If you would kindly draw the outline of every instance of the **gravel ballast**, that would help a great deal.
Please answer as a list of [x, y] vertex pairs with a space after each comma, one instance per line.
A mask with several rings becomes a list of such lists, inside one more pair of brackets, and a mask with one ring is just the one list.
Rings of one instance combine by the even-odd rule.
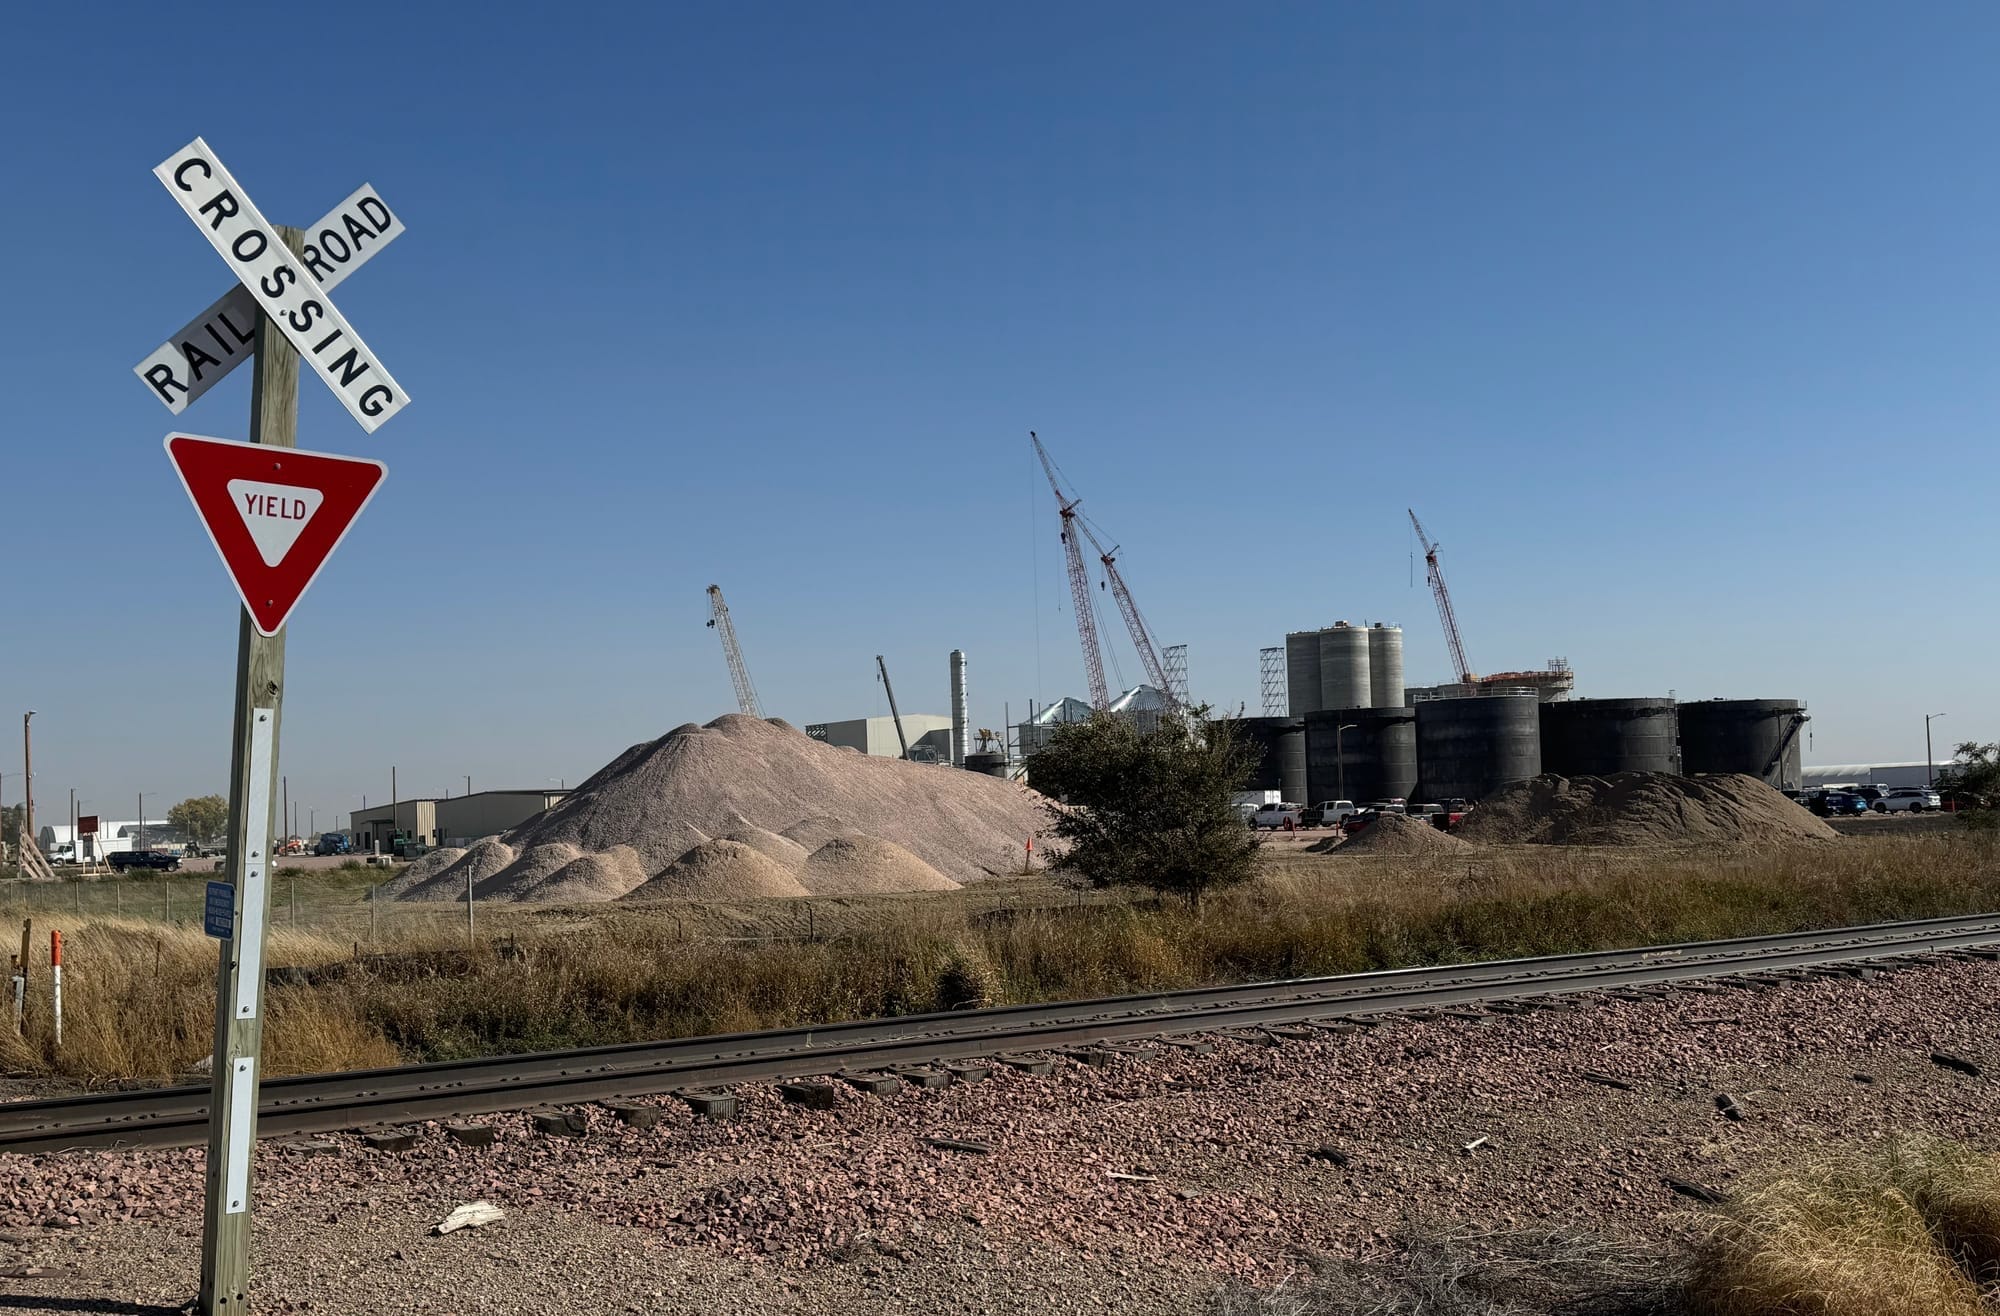
[[[492, 1116], [493, 1146], [466, 1146], [429, 1125], [407, 1153], [373, 1153], [345, 1134], [305, 1147], [265, 1144], [257, 1155], [260, 1312], [807, 1312], [848, 1304], [873, 1312], [1194, 1311], [1226, 1279], [1272, 1282], [1313, 1253], [1368, 1252], [1413, 1222], [1461, 1222], [1492, 1230], [1563, 1221], [1602, 1231], [1657, 1232], [1691, 1204], [1666, 1179], [1728, 1193], [1744, 1170], [1831, 1142], [1923, 1130], [1991, 1146], [2000, 1086], [1932, 1062], [1937, 1051], [2000, 1069], [2000, 965], [1980, 962], [1909, 969], [1866, 981], [1831, 978], [1477, 1020], [1389, 1021], [1372, 1030], [1276, 1043], [1216, 1035], [1213, 1055], [1172, 1048], [1098, 1068], [1065, 1061], [1047, 1078], [999, 1068], [985, 1082], [875, 1097], [836, 1084], [833, 1110], [809, 1111], [760, 1086], [743, 1087], [736, 1121], [700, 1122], [683, 1102], [661, 1097], [658, 1127], [640, 1131], [591, 1106], [587, 1138], [537, 1137], [526, 1115]], [[81, 1298], [180, 1303], [192, 1292], [200, 1227], [201, 1151], [0, 1157], [0, 1268], [65, 1267], [44, 1278], [0, 1279], [11, 1311], [73, 1311]], [[507, 1211], [506, 1221], [436, 1239], [427, 1232], [456, 1206], [483, 1198]]]

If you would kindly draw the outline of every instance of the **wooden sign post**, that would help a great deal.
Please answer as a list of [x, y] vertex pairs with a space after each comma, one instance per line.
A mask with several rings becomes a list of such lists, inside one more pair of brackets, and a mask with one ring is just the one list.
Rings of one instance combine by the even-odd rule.
[[[282, 825], [276, 794], [285, 664], [284, 619], [383, 475], [380, 463], [296, 452], [301, 353], [369, 433], [398, 413], [408, 398], [335, 307], [324, 289], [360, 262], [367, 237], [385, 245], [403, 226], [368, 188], [356, 193], [314, 234], [271, 226], [199, 137], [153, 171], [238, 278], [238, 286], [135, 370], [176, 415], [247, 353], [254, 360], [249, 445], [170, 436], [166, 447], [241, 595], [233, 717], [226, 879], [234, 893], [225, 927], [218, 906], [211, 934], [220, 936], [200, 1292], [196, 1311], [205, 1316], [230, 1316], [249, 1311], [253, 1172], [261, 1062], [262, 1005], [274, 838]], [[216, 462], [252, 445], [292, 453], [244, 466], [232, 480], [216, 475]], [[315, 466], [367, 469], [335, 490], [310, 473]]]

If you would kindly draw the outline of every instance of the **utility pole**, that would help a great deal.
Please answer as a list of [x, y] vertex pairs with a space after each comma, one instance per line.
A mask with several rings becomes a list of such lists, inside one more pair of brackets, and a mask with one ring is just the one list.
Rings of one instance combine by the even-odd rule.
[[1336, 760], [1337, 778], [1336, 797], [1342, 800], [1347, 799], [1344, 782], [1344, 755], [1342, 747], [1342, 738], [1345, 730], [1357, 728], [1358, 724], [1341, 724], [1336, 727]]
[[289, 827], [291, 822], [291, 812], [289, 800], [288, 775], [281, 776], [281, 810], [280, 815], [281, 827]]
[[[270, 779], [278, 762], [286, 636], [259, 634], [247, 609], [240, 613], [231, 774], [231, 800], [227, 879], [235, 888], [233, 932], [220, 946], [206, 1185], [199, 1316], [231, 1316], [249, 1310], [250, 1206], [260, 1073], [264, 939], [269, 910], [268, 860], [275, 823]], [[283, 449], [296, 447], [300, 355], [266, 312], [259, 312], [255, 329], [250, 441]], [[277, 233], [296, 256], [302, 252], [305, 236], [297, 229], [282, 226]]]
[[24, 799], [23, 832], [27, 844], [34, 844], [34, 813], [31, 739], [30, 722], [36, 711], [31, 709], [23, 715], [24, 751]]

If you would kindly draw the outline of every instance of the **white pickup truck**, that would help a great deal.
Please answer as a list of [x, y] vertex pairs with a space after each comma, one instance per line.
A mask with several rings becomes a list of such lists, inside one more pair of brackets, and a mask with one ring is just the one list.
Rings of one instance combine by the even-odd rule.
[[1324, 801], [1305, 810], [1302, 819], [1303, 825], [1317, 827], [1338, 827], [1350, 816], [1359, 811], [1352, 800], [1330, 800]]
[[1289, 826], [1295, 830], [1301, 826], [1304, 806], [1294, 803], [1266, 804], [1250, 816], [1249, 824], [1252, 829], [1266, 828], [1276, 830]]

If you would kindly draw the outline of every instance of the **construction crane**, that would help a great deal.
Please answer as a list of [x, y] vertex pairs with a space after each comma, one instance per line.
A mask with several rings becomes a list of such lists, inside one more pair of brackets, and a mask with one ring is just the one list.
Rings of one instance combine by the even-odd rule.
[[726, 603], [718, 586], [711, 583], [707, 588], [711, 616], [706, 624], [717, 631], [730, 673], [740, 711], [747, 716], [762, 718], [758, 697], [747, 671]]
[[1153, 639], [1116, 564], [1117, 546], [1107, 551], [1087, 525], [1078, 520], [1077, 524], [1097, 551], [1105, 573], [1106, 581], [1123, 617], [1134, 646], [1153, 686], [1160, 692], [1167, 711], [1171, 712], [1179, 707]]
[[1075, 620], [1079, 635], [1093, 710], [1107, 710], [1110, 703], [1088, 579], [1079, 544], [1077, 510], [1080, 499], [1065, 496], [1051, 459], [1035, 433], [1031, 430], [1031, 440], [1057, 499]]
[[900, 757], [906, 760], [910, 757], [909, 746], [897, 706], [883, 656], [878, 654], [876, 657], [880, 678], [884, 686], [892, 718], [899, 741]]
[[1428, 582], [1433, 592], [1450, 653], [1459, 681], [1467, 685], [1474, 685], [1478, 680], [1467, 658], [1454, 611], [1438, 559], [1438, 545], [1430, 539], [1414, 512], [1410, 508], [1409, 517], [1425, 553]]

